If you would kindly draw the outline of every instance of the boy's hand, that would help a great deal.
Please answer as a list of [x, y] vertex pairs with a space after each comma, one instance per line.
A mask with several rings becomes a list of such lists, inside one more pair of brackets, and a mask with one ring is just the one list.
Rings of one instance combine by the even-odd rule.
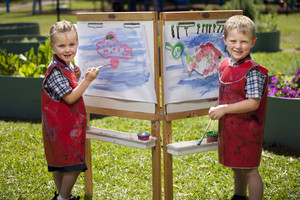
[[224, 109], [226, 105], [219, 105], [215, 107], [211, 107], [209, 110], [209, 117], [213, 120], [217, 120], [221, 118], [225, 113]]
[[78, 82], [81, 76], [81, 71], [79, 67], [75, 66], [74, 67], [74, 72], [77, 80]]
[[100, 69], [96, 68], [92, 67], [94, 68], [88, 68], [88, 69], [85, 75], [85, 79], [90, 82], [91, 82], [95, 79], [96, 79], [97, 76], [99, 72], [99, 70]]

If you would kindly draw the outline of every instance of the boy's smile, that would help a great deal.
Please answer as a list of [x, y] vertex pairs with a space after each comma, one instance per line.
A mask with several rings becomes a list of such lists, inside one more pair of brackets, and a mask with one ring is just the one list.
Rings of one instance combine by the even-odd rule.
[[228, 51], [231, 56], [233, 64], [240, 60], [244, 58], [248, 55], [256, 40], [256, 38], [254, 39], [253, 40], [250, 33], [248, 33], [244, 34], [236, 29], [234, 29], [228, 32], [228, 36], [225, 38], [223, 35], [222, 37], [227, 47]]

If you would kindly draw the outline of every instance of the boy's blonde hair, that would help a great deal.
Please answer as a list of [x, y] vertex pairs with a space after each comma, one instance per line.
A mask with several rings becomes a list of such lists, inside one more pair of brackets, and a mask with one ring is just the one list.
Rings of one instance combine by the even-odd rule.
[[253, 41], [256, 38], [255, 33], [255, 25], [253, 21], [248, 17], [243, 15], [236, 15], [231, 17], [226, 21], [226, 22], [224, 26], [224, 37], [227, 38], [228, 34], [228, 32], [233, 30], [236, 29], [237, 29], [238, 32], [242, 32], [244, 35], [249, 33]]
[[64, 33], [70, 31], [74, 32], [75, 33], [77, 38], [78, 38], [78, 34], [76, 29], [75, 27], [71, 22], [66, 20], [62, 20], [62, 21], [57, 22], [51, 26], [50, 31], [50, 42], [55, 42], [54, 37], [55, 39], [55, 34], [58, 33]]

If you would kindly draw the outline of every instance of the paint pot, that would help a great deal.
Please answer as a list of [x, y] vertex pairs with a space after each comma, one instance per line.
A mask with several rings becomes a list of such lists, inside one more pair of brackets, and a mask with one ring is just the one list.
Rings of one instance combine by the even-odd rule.
[[216, 142], [218, 141], [218, 132], [214, 131], [208, 131], [206, 132], [207, 138], [207, 143]]
[[146, 132], [142, 132], [137, 134], [139, 140], [145, 141], [149, 140], [149, 138], [150, 134]]

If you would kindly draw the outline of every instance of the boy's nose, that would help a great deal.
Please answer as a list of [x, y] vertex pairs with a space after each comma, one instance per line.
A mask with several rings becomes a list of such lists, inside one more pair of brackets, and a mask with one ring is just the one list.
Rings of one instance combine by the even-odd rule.
[[236, 48], [240, 48], [241, 47], [241, 43], [240, 42], [236, 42]]

